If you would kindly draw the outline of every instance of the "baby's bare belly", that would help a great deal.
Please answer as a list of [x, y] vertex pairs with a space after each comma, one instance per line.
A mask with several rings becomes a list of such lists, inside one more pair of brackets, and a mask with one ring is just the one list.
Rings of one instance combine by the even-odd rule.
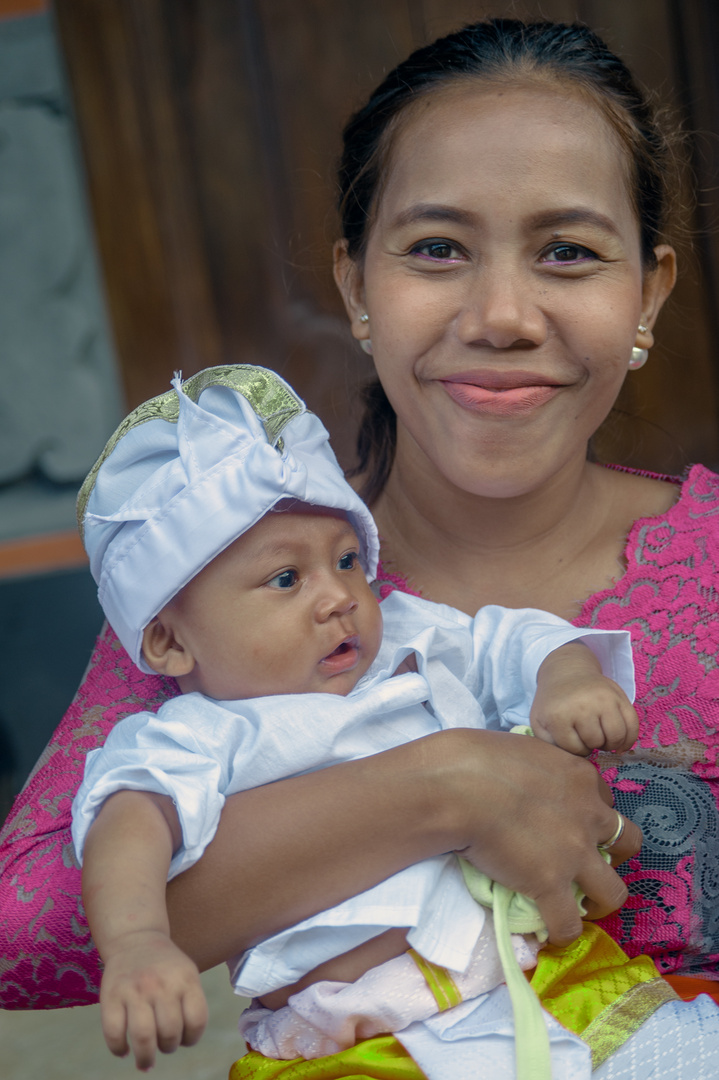
[[265, 1007], [275, 1010], [287, 1004], [289, 996], [319, 981], [354, 982], [367, 971], [405, 952], [408, 947], [406, 937], [408, 928], [397, 928], [389, 930], [352, 950], [320, 965], [295, 983], [262, 996], [259, 1000]]

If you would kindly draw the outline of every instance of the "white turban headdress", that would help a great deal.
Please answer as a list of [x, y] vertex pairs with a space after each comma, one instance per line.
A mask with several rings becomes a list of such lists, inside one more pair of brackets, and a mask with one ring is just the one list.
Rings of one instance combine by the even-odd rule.
[[139, 406], [120, 425], [85, 481], [78, 497], [78, 521], [101, 605], [119, 639], [142, 671], [151, 672], [142, 657], [142, 633], [151, 620], [201, 569], [284, 498], [344, 511], [360, 541], [360, 561], [369, 581], [375, 577], [379, 546], [376, 528], [370, 512], [345, 479], [330, 446], [326, 429], [284, 380], [268, 369], [244, 364], [209, 368], [183, 382], [179, 375], [171, 381], [174, 389]]

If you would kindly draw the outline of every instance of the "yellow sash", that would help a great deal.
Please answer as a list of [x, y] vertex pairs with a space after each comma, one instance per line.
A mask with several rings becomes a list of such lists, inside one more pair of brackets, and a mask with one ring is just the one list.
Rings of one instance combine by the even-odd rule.
[[[593, 923], [585, 922], [582, 936], [564, 949], [548, 945], [541, 950], [530, 981], [544, 1008], [566, 1027], [582, 1037], [590, 1047], [594, 1069], [619, 1048], [661, 1004], [679, 997], [665, 980], [658, 976], [653, 962], [645, 955], [632, 959], [603, 931]], [[276, 1061], [252, 1051], [235, 1063], [230, 1071], [229, 1080], [360, 1080], [426, 1080], [423, 1073], [399, 1042], [391, 1034], [364, 1041], [342, 1052], [313, 1060]], [[449, 974], [426, 961], [418, 966], [429, 974], [428, 985], [435, 987], [438, 1006], [446, 1008], [454, 985]]]
[[537, 966], [531, 976], [531, 985], [539, 997], [544, 1008], [569, 1029], [580, 1035], [591, 1048], [594, 1069], [619, 1048], [659, 1006], [670, 1000], [678, 1000], [678, 996], [666, 981], [659, 976], [652, 960], [645, 956], [629, 958], [609, 936], [593, 923], [585, 922], [583, 934], [572, 944], [561, 949], [547, 944], [539, 953]]
[[229, 1080], [275, 1080], [278, 1076], [282, 1080], [374, 1080], [426, 1080], [425, 1075], [398, 1041], [391, 1034], [367, 1040], [339, 1053], [311, 1060], [277, 1061], [252, 1051], [235, 1063], [230, 1070]]

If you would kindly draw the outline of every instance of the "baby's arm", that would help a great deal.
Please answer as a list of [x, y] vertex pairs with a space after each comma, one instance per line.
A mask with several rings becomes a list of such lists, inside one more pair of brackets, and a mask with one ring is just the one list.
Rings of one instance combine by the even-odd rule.
[[537, 677], [537, 689], [530, 713], [531, 728], [537, 737], [577, 755], [586, 756], [594, 749], [621, 751], [629, 749], [637, 738], [638, 730], [637, 715], [626, 694], [617, 683], [602, 674], [600, 663], [592, 651], [581, 642], [570, 642], [550, 653], [540, 666]]
[[151, 1069], [157, 1049], [166, 1053], [198, 1041], [207, 1022], [207, 1008], [196, 965], [170, 941], [165, 895], [168, 870], [173, 851], [180, 843], [180, 825], [171, 798], [146, 792], [123, 790], [107, 798], [88, 833], [84, 848], [82, 883], [84, 903], [92, 935], [104, 963], [100, 997], [103, 1032], [110, 1051], [123, 1057], [131, 1046], [139, 1069]]

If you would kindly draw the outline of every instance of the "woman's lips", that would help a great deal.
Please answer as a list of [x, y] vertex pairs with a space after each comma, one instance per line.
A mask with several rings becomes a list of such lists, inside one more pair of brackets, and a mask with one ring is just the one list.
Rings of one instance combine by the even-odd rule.
[[[528, 383], [520, 385], [495, 386], [481, 385], [455, 378], [446, 380], [440, 380], [443, 387], [450, 397], [459, 405], [474, 412], [498, 416], [518, 416], [525, 415], [552, 399], [561, 389], [561, 385], [546, 383]], [[516, 378], [511, 380], [516, 383]]]

